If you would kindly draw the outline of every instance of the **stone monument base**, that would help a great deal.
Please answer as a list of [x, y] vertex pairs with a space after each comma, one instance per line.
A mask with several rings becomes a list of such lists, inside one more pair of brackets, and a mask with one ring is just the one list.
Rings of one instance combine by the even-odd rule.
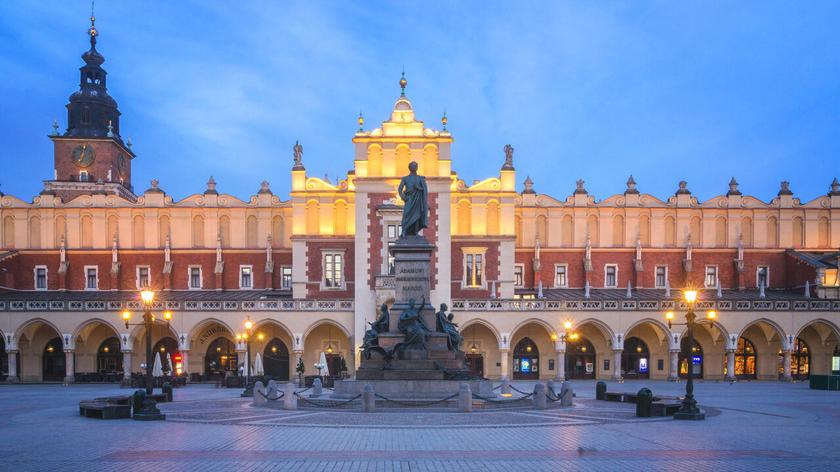
[[338, 399], [355, 397], [363, 392], [365, 385], [372, 385], [375, 393], [393, 399], [417, 399], [428, 400], [443, 399], [459, 392], [461, 383], [467, 383], [473, 393], [483, 397], [496, 397], [491, 380], [471, 380], [467, 381], [453, 380], [356, 380], [337, 380], [334, 387], [335, 391], [332, 397]]

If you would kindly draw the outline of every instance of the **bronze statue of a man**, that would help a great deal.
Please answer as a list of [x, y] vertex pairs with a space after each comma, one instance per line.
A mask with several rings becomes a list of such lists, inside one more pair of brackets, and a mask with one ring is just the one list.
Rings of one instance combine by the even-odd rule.
[[402, 219], [402, 237], [417, 235], [421, 229], [428, 227], [428, 189], [425, 178], [417, 174], [418, 165], [413, 160], [409, 165], [410, 174], [402, 178], [398, 187], [398, 191], [400, 198], [404, 201], [404, 205]]

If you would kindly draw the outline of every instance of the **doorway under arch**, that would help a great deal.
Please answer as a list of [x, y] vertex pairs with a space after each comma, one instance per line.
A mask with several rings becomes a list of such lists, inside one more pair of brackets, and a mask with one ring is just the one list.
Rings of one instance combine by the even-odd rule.
[[691, 365], [693, 378], [698, 379], [703, 378], [703, 373], [704, 355], [702, 346], [695, 340], [693, 345], [689, 350], [688, 345], [688, 338], [684, 337], [681, 341], [681, 348], [678, 356], [679, 362], [679, 376], [682, 378], [686, 378], [688, 374], [689, 364], [689, 357], [691, 360]]
[[648, 379], [650, 376], [649, 370], [650, 366], [650, 353], [647, 345], [644, 341], [637, 337], [630, 337], [625, 339], [624, 346], [622, 353], [622, 377], [630, 379]]
[[290, 358], [288, 347], [281, 339], [275, 337], [268, 342], [263, 353], [263, 366], [264, 374], [278, 380], [284, 380], [288, 381], [290, 372], [289, 368]]
[[238, 370], [238, 355], [236, 351], [234, 343], [225, 337], [220, 337], [210, 343], [207, 349], [204, 361], [204, 371], [208, 380], [220, 380], [225, 378], [227, 373], [237, 376]]
[[44, 347], [42, 360], [42, 377], [43, 381], [62, 381], [66, 375], [65, 364], [65, 356], [61, 337], [54, 337]]
[[575, 339], [566, 341], [565, 367], [566, 377], [569, 379], [594, 379], [596, 370], [596, 352], [591, 342], [585, 338], [580, 336]]
[[735, 353], [735, 377], [741, 379], [756, 379], [756, 374], [757, 356], [753, 342], [742, 336], [738, 339], [738, 344]]
[[[791, 360], [790, 371], [792, 379], [799, 380], [804, 380], [808, 378], [810, 373], [811, 357], [809, 346], [805, 341], [798, 337], [795, 339], [794, 346], [791, 352]], [[779, 371], [780, 379], [784, 372], [784, 355], [782, 351], [779, 351]]]
[[101, 374], [123, 372], [123, 355], [121, 351], [121, 345], [118, 337], [110, 337], [103, 341], [100, 345], [97, 351], [97, 373]]
[[529, 337], [525, 337], [516, 344], [513, 355], [513, 380], [531, 380], [538, 379], [540, 366], [539, 359], [539, 351], [536, 344]]

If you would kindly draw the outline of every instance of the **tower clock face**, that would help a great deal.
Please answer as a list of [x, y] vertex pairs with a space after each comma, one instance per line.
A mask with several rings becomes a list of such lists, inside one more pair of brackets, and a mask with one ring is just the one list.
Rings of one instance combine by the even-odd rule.
[[75, 165], [79, 167], [88, 167], [94, 162], [95, 158], [95, 152], [92, 146], [86, 144], [82, 144], [73, 149], [72, 154], [72, 160]]

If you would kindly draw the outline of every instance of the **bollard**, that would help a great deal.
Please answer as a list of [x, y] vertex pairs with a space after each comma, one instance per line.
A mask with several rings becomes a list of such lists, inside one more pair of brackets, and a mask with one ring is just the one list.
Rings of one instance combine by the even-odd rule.
[[283, 409], [288, 410], [293, 410], [297, 409], [297, 399], [295, 396], [295, 383], [290, 382], [285, 385], [284, 391], [283, 404]]
[[277, 382], [274, 380], [269, 380], [267, 384], [265, 392], [267, 397], [272, 398], [277, 398], [278, 394], [279, 391]]
[[146, 397], [145, 390], [139, 389], [141, 390], [136, 390], [132, 396], [132, 403], [134, 414], [142, 410], [144, 401]]
[[362, 394], [362, 401], [363, 411], [368, 412], [373, 412], [375, 409], [375, 395], [373, 387], [371, 384], [367, 384], [364, 386], [364, 390]]
[[642, 388], [637, 392], [636, 415], [638, 417], [651, 417], [652, 409], [653, 396], [651, 390], [647, 388]]
[[606, 382], [600, 381], [596, 383], [596, 400], [605, 400], [605, 394], [607, 390]]
[[561, 388], [560, 393], [560, 399], [561, 397], [560, 403], [562, 407], [573, 406], [573, 398], [574, 394], [572, 388], [568, 382], [564, 382]]
[[173, 388], [170, 382], [164, 382], [162, 386], [162, 393], [166, 395], [167, 402], [172, 402], [173, 400]]
[[253, 406], [262, 406], [267, 403], [266, 394], [266, 389], [263, 385], [261, 381], [256, 381], [254, 389], [255, 394], [253, 396]]
[[542, 410], [547, 408], [547, 400], [546, 396], [545, 385], [539, 382], [537, 382], [534, 387], [533, 396], [533, 404], [535, 409]]
[[458, 407], [460, 411], [465, 412], [472, 412], [472, 393], [469, 384], [465, 383], [461, 383], [459, 388]]
[[312, 392], [309, 397], [315, 398], [320, 397], [323, 393], [323, 386], [322, 382], [320, 378], [316, 378], [313, 382], [312, 388]]
[[555, 384], [553, 380], [549, 379], [546, 384], [546, 386], [547, 394], [553, 397], [557, 397], [557, 394], [555, 388]]
[[506, 377], [502, 379], [501, 394], [501, 395], [505, 397], [509, 397], [512, 396], [512, 391], [510, 381]]

